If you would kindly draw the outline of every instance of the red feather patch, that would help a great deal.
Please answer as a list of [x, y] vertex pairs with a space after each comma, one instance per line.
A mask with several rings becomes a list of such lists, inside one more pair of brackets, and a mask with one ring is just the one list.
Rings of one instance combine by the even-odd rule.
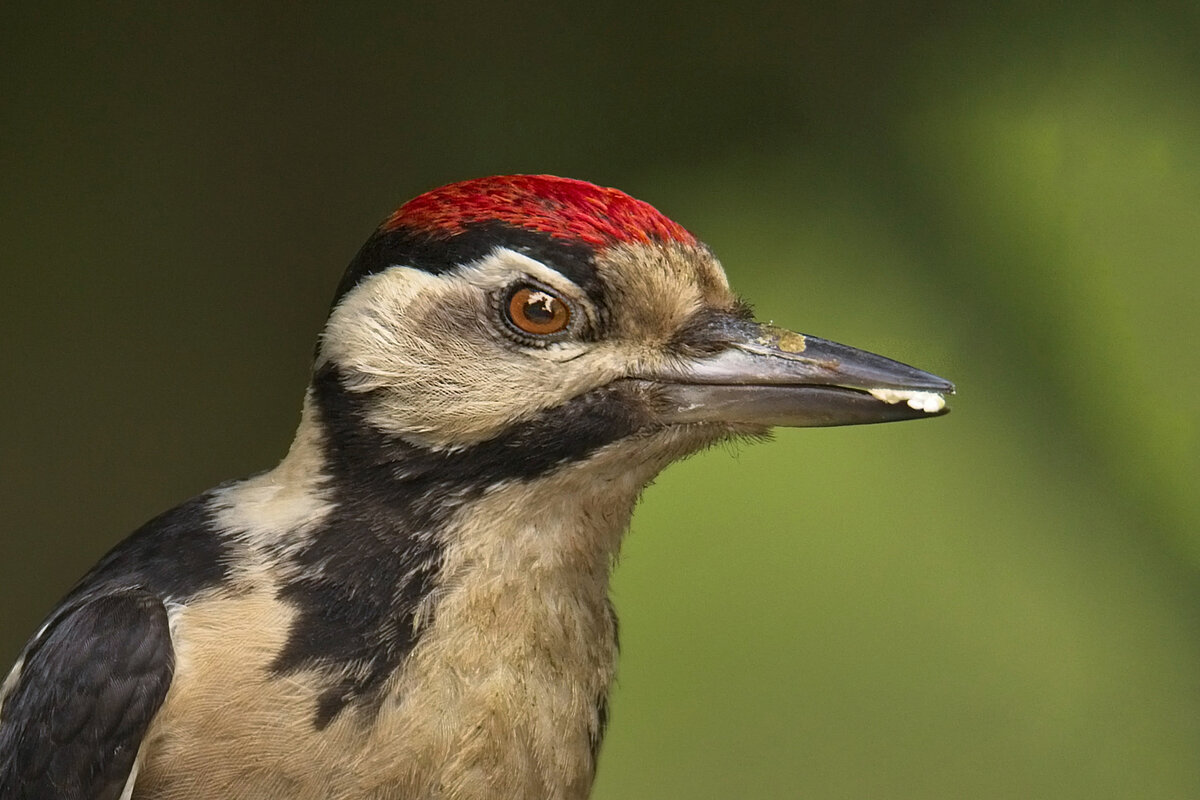
[[674, 241], [695, 245], [697, 240], [686, 229], [664, 216], [652, 206], [615, 189], [601, 187], [587, 182], [545, 175], [513, 175], [481, 178], [450, 184], [421, 195], [406, 203], [390, 216], [381, 227], [385, 230], [404, 228], [452, 234], [461, 232], [466, 225], [478, 222], [496, 221], [539, 232], [556, 238], [582, 242], [598, 248], [617, 243], [643, 243]]

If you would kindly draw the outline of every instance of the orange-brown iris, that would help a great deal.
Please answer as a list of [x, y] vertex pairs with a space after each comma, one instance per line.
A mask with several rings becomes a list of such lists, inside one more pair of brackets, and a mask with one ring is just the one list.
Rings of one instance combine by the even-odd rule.
[[563, 300], [544, 290], [533, 287], [522, 287], [513, 292], [508, 301], [508, 318], [520, 330], [527, 333], [540, 336], [558, 333], [566, 329], [570, 321], [570, 310]]

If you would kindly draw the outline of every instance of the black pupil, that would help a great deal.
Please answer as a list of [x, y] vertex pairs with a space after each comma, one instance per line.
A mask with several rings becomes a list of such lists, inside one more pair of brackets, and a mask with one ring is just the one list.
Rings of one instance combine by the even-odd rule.
[[533, 322], [541, 324], [546, 324], [551, 322], [555, 319], [554, 306], [554, 299], [543, 295], [534, 295], [528, 299], [525, 305], [525, 315]]

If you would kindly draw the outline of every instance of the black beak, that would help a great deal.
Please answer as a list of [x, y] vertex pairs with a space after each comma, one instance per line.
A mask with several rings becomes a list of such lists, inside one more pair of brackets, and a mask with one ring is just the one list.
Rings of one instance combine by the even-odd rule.
[[719, 326], [720, 339], [727, 347], [714, 355], [685, 360], [648, 378], [659, 387], [664, 405], [658, 413], [662, 421], [670, 423], [715, 422], [769, 426], [812, 427], [885, 422], [939, 416], [948, 412], [943, 396], [955, 392], [955, 386], [947, 380], [887, 358], [830, 341], [748, 321], [729, 319]]

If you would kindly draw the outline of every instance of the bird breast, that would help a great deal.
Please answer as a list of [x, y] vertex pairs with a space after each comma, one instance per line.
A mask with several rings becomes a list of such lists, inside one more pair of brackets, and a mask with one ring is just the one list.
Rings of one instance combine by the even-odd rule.
[[437, 589], [424, 601], [418, 621], [424, 628], [416, 646], [387, 681], [381, 701], [367, 708], [349, 707], [325, 726], [314, 725], [313, 709], [330, 676], [306, 671], [283, 675], [271, 669], [295, 620], [295, 609], [280, 599], [269, 568], [242, 578], [240, 590], [204, 597], [172, 612], [178, 663], [175, 682], [146, 740], [134, 800], [192, 800], [196, 797], [411, 800], [418, 798], [585, 798], [590, 787], [616, 655], [616, 623], [607, 597], [609, 569], [642, 482], [614, 453], [610, 492], [591, 501], [594, 471], [563, 470], [541, 479], [498, 486], [461, 511], [442, 533], [446, 543]]

